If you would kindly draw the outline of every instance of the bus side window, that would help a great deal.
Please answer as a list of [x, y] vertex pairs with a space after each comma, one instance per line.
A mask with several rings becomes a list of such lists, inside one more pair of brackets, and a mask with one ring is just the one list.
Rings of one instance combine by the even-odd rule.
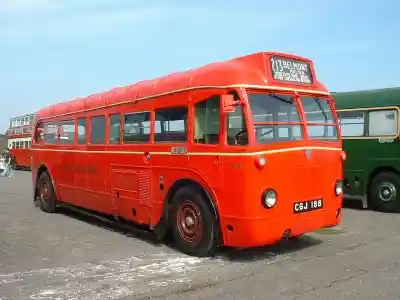
[[151, 125], [150, 117], [150, 112], [139, 112], [135, 113], [125, 114], [124, 119], [123, 142], [126, 143], [148, 143], [150, 140], [150, 123]]
[[[44, 124], [42, 123], [40, 123], [37, 128], [36, 131], [35, 138], [35, 142], [38, 144], [42, 143], [44, 140]], [[15, 142], [13, 142], [13, 148], [15, 148]]]
[[155, 117], [155, 135], [154, 139], [156, 143], [165, 142], [187, 142], [187, 125], [188, 107], [176, 107], [174, 108], [168, 108], [156, 110]]
[[369, 111], [369, 136], [395, 136], [398, 131], [398, 117], [397, 110], [392, 109], [390, 110], [383, 110]]
[[248, 145], [248, 135], [246, 119], [243, 110], [242, 106], [239, 105], [235, 107], [235, 111], [227, 114], [227, 144], [230, 145], [240, 145], [238, 146]]
[[87, 126], [87, 119], [85, 118], [81, 118], [79, 119], [78, 120], [78, 144], [86, 144]]
[[92, 117], [90, 120], [90, 144], [105, 144], [106, 138], [106, 117], [104, 116], [95, 116], [97, 117]]
[[195, 103], [195, 110], [194, 133], [194, 143], [205, 144], [219, 144], [220, 124], [220, 95], [215, 95], [199, 103]]
[[120, 144], [121, 142], [121, 136], [120, 132], [121, 128], [121, 114], [111, 114], [109, 120], [109, 144]]
[[90, 127], [91, 125], [90, 134], [90, 144], [105, 144], [105, 140], [106, 134], [105, 135], [106, 123], [105, 116], [95, 116], [90, 119]]
[[59, 124], [59, 134], [60, 144], [72, 144], [74, 143], [75, 127], [75, 121], [73, 120], [70, 120], [66, 121], [61, 121]]
[[57, 123], [45, 123], [44, 126], [44, 143], [47, 144], [56, 144], [58, 141], [58, 127]]
[[338, 111], [339, 123], [341, 131], [341, 135], [344, 137], [353, 137], [364, 136], [365, 134], [365, 112], [363, 111], [359, 111], [353, 110], [355, 111]]

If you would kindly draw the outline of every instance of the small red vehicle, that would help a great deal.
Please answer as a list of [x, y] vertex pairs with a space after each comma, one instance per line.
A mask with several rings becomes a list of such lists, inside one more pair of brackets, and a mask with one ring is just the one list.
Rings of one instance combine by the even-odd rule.
[[10, 124], [9, 128], [7, 132], [8, 140], [8, 146], [13, 156], [12, 165], [13, 169], [21, 169], [19, 168], [29, 169], [31, 165], [31, 153], [32, 131], [33, 126], [32, 121], [35, 114], [29, 114], [21, 116], [10, 118]]
[[336, 225], [341, 221], [342, 195], [342, 163], [345, 158], [334, 103], [327, 89], [317, 80], [312, 61], [305, 58], [287, 54], [262, 52], [208, 65], [195, 69], [135, 84], [44, 108], [35, 114], [34, 140], [32, 146], [32, 178], [35, 199], [40, 199], [42, 211], [55, 212], [58, 205], [64, 203], [114, 217], [123, 221], [147, 226], [161, 239], [170, 231], [180, 250], [194, 256], [211, 256], [220, 246], [251, 247], [270, 244], [322, 228]]

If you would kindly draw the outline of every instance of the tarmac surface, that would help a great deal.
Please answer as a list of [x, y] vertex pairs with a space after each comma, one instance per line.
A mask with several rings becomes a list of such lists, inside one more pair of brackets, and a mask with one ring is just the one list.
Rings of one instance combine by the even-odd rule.
[[247, 250], [224, 250], [214, 258], [199, 259], [187, 256], [164, 244], [159, 244], [151, 233], [129, 233], [113, 225], [67, 210], [57, 214], [45, 214], [32, 201], [30, 172], [17, 170], [12, 178], [0, 178], [0, 300], [13, 299], [79, 300], [134, 299], [171, 299], [175, 300], [194, 299], [308, 299], [364, 299], [400, 299], [400, 215], [375, 212], [356, 208], [345, 208], [343, 220], [339, 227], [323, 230], [273, 246]]

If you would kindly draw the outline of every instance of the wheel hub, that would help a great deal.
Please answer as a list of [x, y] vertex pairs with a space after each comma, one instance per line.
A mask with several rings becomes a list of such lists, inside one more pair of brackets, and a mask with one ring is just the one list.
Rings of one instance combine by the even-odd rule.
[[201, 212], [198, 206], [190, 200], [186, 200], [178, 206], [177, 213], [177, 221], [176, 225], [179, 232], [183, 240], [189, 243], [194, 243], [198, 242], [201, 238], [203, 234], [203, 222]]
[[185, 220], [186, 225], [189, 226], [193, 226], [195, 222], [193, 218], [191, 216], [187, 216]]
[[396, 188], [394, 184], [390, 182], [383, 182], [380, 187], [379, 190], [379, 196], [380, 200], [384, 202], [388, 202], [393, 200], [396, 198], [397, 194]]
[[43, 199], [46, 203], [49, 197], [49, 190], [47, 182], [43, 182], [42, 184], [41, 191], [41, 195], [42, 201]]

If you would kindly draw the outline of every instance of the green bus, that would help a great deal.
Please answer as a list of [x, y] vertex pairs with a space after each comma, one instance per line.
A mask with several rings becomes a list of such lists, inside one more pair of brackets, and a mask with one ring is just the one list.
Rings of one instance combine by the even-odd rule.
[[389, 212], [400, 212], [400, 153], [399, 124], [400, 100], [400, 87], [393, 88], [347, 92], [332, 93], [340, 121], [341, 132], [343, 139], [343, 149], [347, 155], [344, 165], [344, 198], [362, 200], [363, 208], [371, 208], [375, 210]]

